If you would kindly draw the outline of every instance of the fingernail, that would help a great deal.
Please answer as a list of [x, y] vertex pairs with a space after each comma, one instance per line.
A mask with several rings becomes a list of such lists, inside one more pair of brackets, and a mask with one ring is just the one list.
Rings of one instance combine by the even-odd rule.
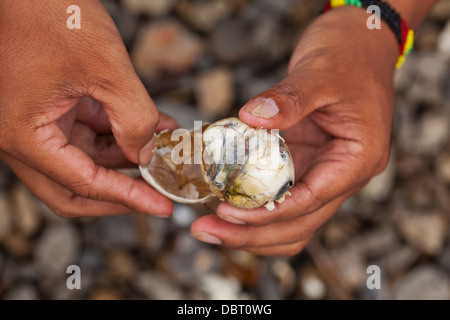
[[248, 112], [257, 117], [259, 117], [263, 118], [267, 120], [272, 118], [278, 114], [279, 110], [274, 100], [270, 98], [264, 99], [266, 98], [261, 98], [263, 99], [257, 99], [253, 101], [249, 104], [245, 106], [244, 110]]
[[145, 167], [146, 166], [149, 164], [152, 157], [153, 152], [155, 147], [155, 142], [153, 137], [144, 147], [140, 150], [138, 158], [139, 164], [140, 165]]
[[221, 215], [217, 213], [217, 216], [226, 221], [231, 223], [236, 224], [245, 225], [246, 223], [232, 216], [227, 216]]
[[192, 236], [199, 240], [207, 243], [219, 245], [222, 244], [222, 241], [216, 237], [209, 234], [205, 232], [196, 232], [198, 233], [193, 233]]

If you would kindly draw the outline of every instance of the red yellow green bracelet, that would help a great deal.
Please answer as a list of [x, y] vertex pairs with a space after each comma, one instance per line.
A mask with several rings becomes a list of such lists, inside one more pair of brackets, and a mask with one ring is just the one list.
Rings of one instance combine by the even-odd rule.
[[395, 35], [398, 43], [400, 53], [396, 64], [396, 68], [400, 68], [408, 54], [412, 51], [414, 43], [414, 31], [408, 27], [407, 23], [400, 17], [399, 13], [386, 2], [381, 0], [329, 0], [323, 11], [325, 12], [333, 8], [348, 5], [363, 8], [367, 8], [374, 5], [380, 8], [381, 19], [386, 22]]

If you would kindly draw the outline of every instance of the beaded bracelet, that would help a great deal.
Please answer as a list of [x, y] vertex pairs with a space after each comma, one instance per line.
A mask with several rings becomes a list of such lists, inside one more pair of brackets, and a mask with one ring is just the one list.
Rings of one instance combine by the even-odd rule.
[[381, 15], [381, 19], [386, 22], [395, 35], [398, 43], [400, 53], [396, 65], [396, 69], [400, 68], [408, 54], [412, 51], [414, 42], [414, 31], [410, 29], [404, 20], [400, 17], [399, 13], [386, 2], [381, 0], [329, 0], [327, 3], [323, 11], [324, 13], [330, 9], [347, 5], [363, 8], [367, 8], [372, 5], [377, 5], [380, 9]]

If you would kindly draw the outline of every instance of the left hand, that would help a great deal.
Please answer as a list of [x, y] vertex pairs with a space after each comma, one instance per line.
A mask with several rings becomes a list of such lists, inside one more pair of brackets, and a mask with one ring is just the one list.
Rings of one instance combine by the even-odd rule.
[[287, 78], [254, 98], [240, 111], [240, 119], [254, 127], [275, 128], [286, 131], [284, 137], [293, 157], [296, 173], [296, 183], [290, 191], [292, 195], [270, 212], [264, 207], [252, 210], [237, 209], [226, 203], [219, 204], [216, 215], [207, 215], [194, 222], [191, 228], [192, 235], [200, 240], [263, 255], [294, 255], [301, 251], [320, 226], [334, 214], [343, 202], [384, 169], [389, 159], [391, 129], [393, 117], [393, 92], [392, 79], [398, 51], [393, 34], [387, 27], [373, 32], [366, 28], [366, 15], [359, 8], [335, 9], [319, 17], [306, 31], [292, 57]]

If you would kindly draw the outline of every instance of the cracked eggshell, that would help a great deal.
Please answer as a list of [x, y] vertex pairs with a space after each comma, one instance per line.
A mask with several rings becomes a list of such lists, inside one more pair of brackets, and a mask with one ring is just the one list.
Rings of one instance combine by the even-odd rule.
[[294, 185], [294, 168], [291, 155], [283, 139], [276, 131], [252, 128], [236, 118], [227, 118], [211, 124], [203, 133], [203, 141], [204, 145], [202, 169], [204, 177], [213, 193], [218, 196], [221, 200], [225, 200], [235, 207], [249, 209], [265, 206], [271, 211], [274, 207], [274, 202], [284, 202], [285, 196], [290, 195], [288, 190]]
[[[155, 147], [152, 158], [149, 164], [145, 166], [139, 166], [142, 177], [159, 192], [170, 199], [177, 202], [189, 204], [204, 203], [215, 197], [204, 180], [200, 165], [193, 162], [193, 153], [184, 155], [186, 158], [191, 157], [191, 163], [185, 163], [175, 164], [172, 160], [171, 155], [173, 148], [180, 142], [171, 140], [172, 131], [165, 130], [155, 135]], [[192, 129], [190, 138], [195, 139]]]

